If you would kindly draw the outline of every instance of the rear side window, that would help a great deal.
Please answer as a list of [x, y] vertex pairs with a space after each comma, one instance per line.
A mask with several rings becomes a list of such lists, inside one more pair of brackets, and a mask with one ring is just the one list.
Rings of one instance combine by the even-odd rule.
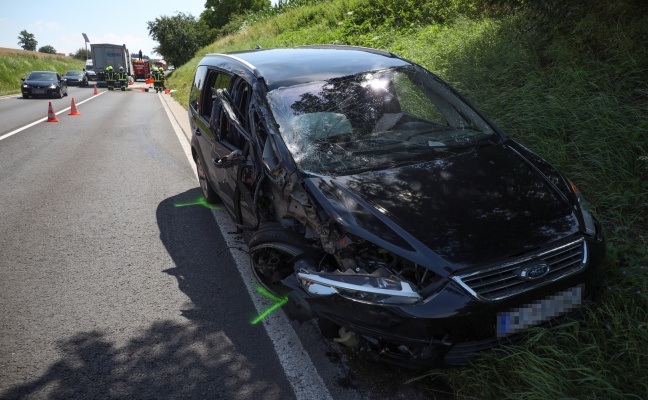
[[198, 66], [195, 74], [194, 79], [190, 93], [189, 98], [189, 106], [198, 112], [200, 101], [200, 95], [204, 82], [206, 76], [207, 68], [206, 66]]

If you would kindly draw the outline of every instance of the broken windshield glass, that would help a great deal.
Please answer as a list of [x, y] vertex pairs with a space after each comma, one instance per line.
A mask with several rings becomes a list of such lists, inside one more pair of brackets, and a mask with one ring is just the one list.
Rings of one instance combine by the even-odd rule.
[[322, 175], [339, 175], [349, 171], [376, 168], [409, 161], [416, 162], [435, 156], [441, 148], [481, 144], [496, 136], [492, 128], [471, 108], [446, 88], [444, 84], [419, 67], [401, 67], [392, 69], [365, 72], [360, 74], [277, 89], [268, 94], [268, 100], [286, 145], [300, 169]]

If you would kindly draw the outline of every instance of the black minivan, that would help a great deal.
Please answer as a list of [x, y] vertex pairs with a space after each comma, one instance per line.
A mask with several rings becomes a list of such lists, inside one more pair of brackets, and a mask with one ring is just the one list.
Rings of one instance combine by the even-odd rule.
[[602, 229], [574, 184], [546, 161], [509, 137], [444, 81], [421, 66], [386, 51], [348, 46], [318, 45], [293, 48], [263, 49], [206, 55], [197, 67], [189, 100], [189, 118], [193, 133], [191, 145], [203, 194], [209, 203], [222, 202], [246, 240], [253, 272], [262, 285], [277, 295], [289, 298], [285, 311], [303, 320], [317, 319], [323, 334], [347, 346], [392, 363], [413, 368], [465, 364], [482, 352], [515, 341], [526, 327], [554, 324], [575, 313], [591, 300], [603, 260], [605, 247]]

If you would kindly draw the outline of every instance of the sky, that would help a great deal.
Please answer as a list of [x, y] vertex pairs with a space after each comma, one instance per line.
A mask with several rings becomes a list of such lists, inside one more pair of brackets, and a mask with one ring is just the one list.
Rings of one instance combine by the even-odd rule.
[[[18, 37], [23, 30], [33, 34], [38, 43], [36, 49], [49, 44], [59, 53], [69, 54], [87, 46], [81, 33], [86, 33], [89, 40], [88, 51], [91, 43], [125, 44], [131, 54], [141, 50], [143, 54], [155, 58], [160, 56], [152, 50], [159, 44], [149, 36], [147, 22], [152, 21], [161, 16], [174, 16], [178, 11], [198, 18], [204, 9], [205, 0], [182, 0], [128, 1], [122, 0], [100, 1], [56, 1], [34, 0], [23, 2], [19, 0], [2, 0], [0, 7], [0, 47], [19, 49]], [[274, 5], [277, 0], [271, 0]]]

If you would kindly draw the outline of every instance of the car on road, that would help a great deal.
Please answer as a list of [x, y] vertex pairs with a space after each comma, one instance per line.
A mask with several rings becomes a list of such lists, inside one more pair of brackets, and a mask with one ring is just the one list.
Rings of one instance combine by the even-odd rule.
[[193, 134], [190, 144], [201, 190], [207, 202], [223, 204], [247, 244], [251, 267], [259, 283], [286, 302], [285, 312], [301, 321], [316, 320], [323, 335], [372, 357], [406, 367], [419, 368], [467, 364], [486, 351], [518, 341], [527, 327], [552, 325], [578, 315], [585, 304], [594, 300], [606, 249], [602, 228], [574, 184], [555, 167], [505, 133], [447, 83], [420, 65], [386, 51], [348, 46], [321, 45], [278, 49], [261, 49], [207, 55], [198, 63], [189, 97], [189, 118]]
[[88, 86], [88, 78], [82, 70], [70, 70], [65, 73], [63, 77], [66, 79], [68, 86]]
[[96, 81], [98, 80], [95, 70], [94, 72], [94, 67], [93, 60], [89, 58], [86, 62], [85, 67], [83, 71], [84, 71], [89, 81]]
[[61, 98], [68, 95], [68, 89], [66, 80], [59, 73], [52, 71], [33, 71], [25, 78], [21, 78], [22, 81], [21, 90], [23, 98], [28, 98], [31, 96], [41, 96]]

